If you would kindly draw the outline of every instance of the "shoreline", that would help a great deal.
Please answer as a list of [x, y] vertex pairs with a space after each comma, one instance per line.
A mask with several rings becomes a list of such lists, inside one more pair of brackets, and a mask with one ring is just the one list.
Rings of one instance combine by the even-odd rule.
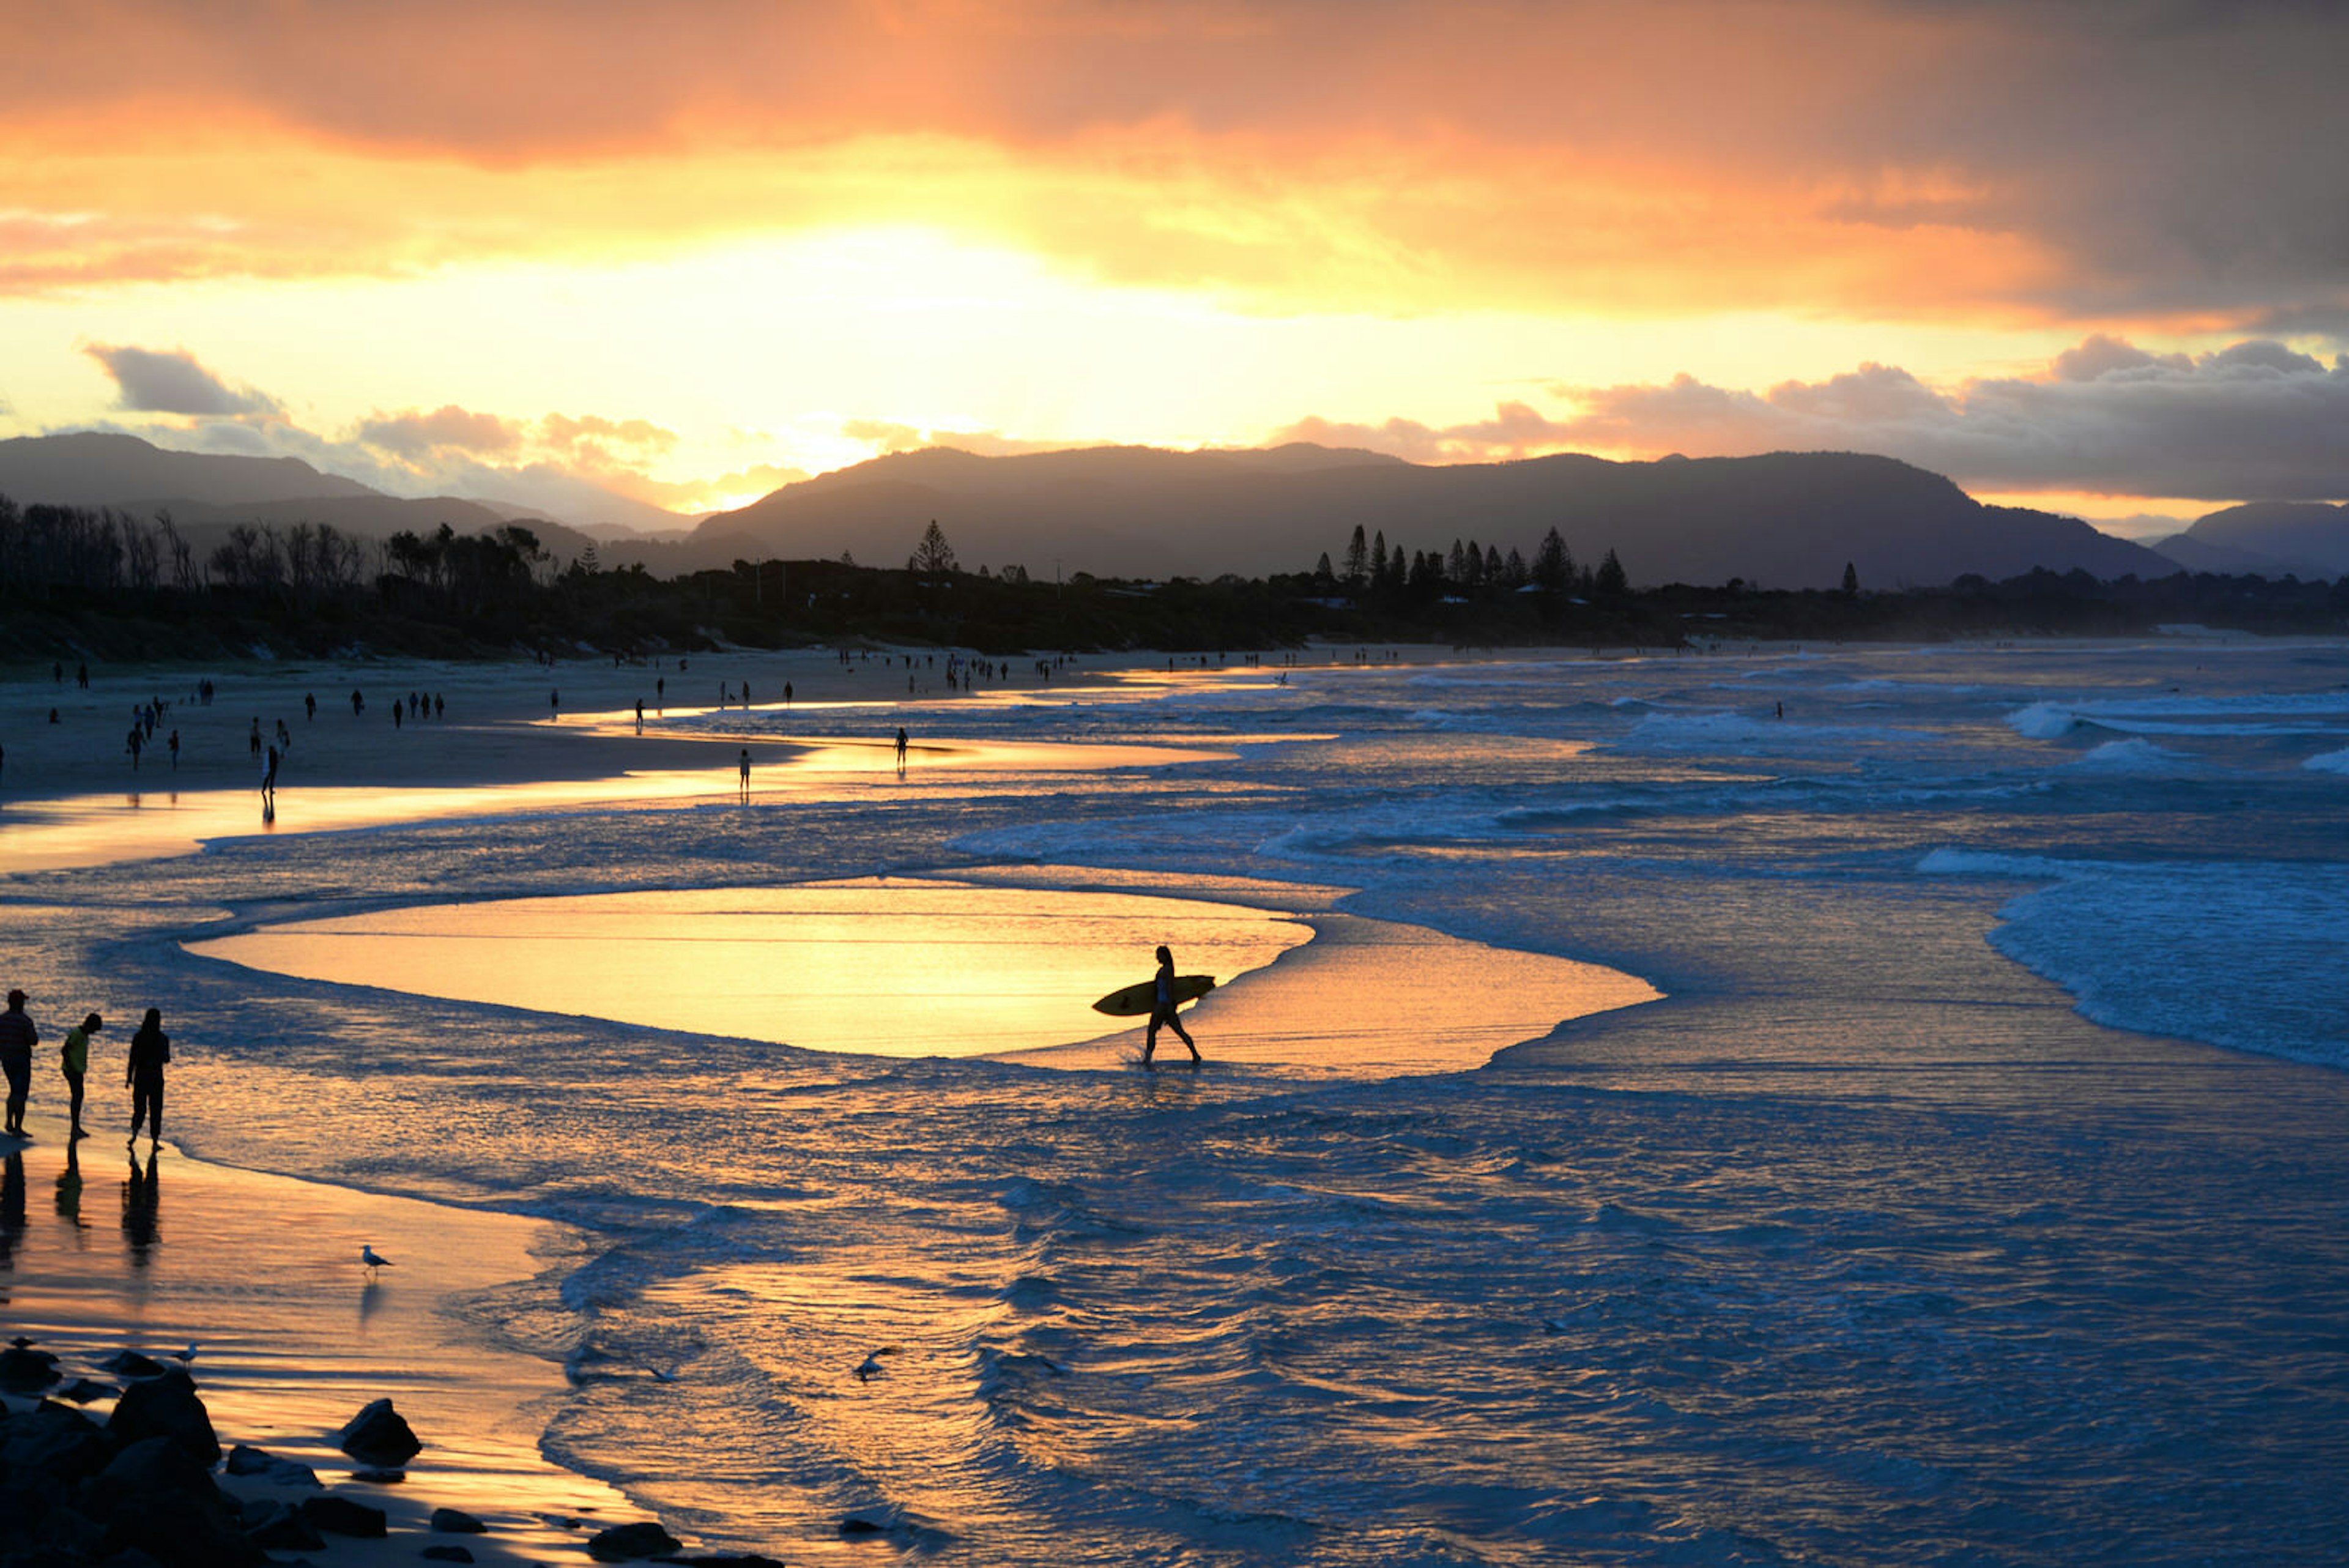
[[[598, 1528], [652, 1517], [608, 1484], [554, 1464], [539, 1451], [544, 1414], [569, 1387], [555, 1345], [521, 1346], [489, 1333], [473, 1306], [486, 1298], [556, 1297], [560, 1281], [593, 1246], [585, 1234], [557, 1223], [220, 1165], [141, 1140], [129, 1156], [109, 1127], [72, 1146], [62, 1118], [33, 1113], [30, 1140], [0, 1140], [0, 1337], [22, 1336], [58, 1359], [59, 1384], [5, 1396], [7, 1409], [21, 1413], [87, 1377], [108, 1391], [77, 1402], [101, 1421], [133, 1379], [112, 1374], [108, 1359], [127, 1349], [191, 1374], [224, 1449], [244, 1444], [313, 1470], [328, 1491], [387, 1511], [395, 1542], [424, 1532], [433, 1509], [453, 1506], [487, 1522], [487, 1534], [453, 1536], [483, 1562], [525, 1563], [585, 1543], [564, 1519]], [[367, 1402], [389, 1397], [424, 1447], [388, 1480], [336, 1447], [334, 1433]], [[388, 1543], [332, 1538], [321, 1564], [381, 1562]], [[296, 1502], [312, 1490], [222, 1475], [230, 1492]], [[362, 1242], [394, 1260], [393, 1269], [368, 1272], [358, 1261]]]

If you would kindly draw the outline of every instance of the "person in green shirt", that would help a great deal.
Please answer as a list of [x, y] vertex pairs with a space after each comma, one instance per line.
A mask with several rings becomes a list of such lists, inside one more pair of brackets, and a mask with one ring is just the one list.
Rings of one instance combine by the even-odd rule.
[[64, 1037], [61, 1049], [61, 1068], [68, 1085], [71, 1125], [70, 1140], [77, 1140], [88, 1136], [80, 1123], [90, 1034], [103, 1030], [103, 1020], [99, 1013], [91, 1011], [78, 1026], [68, 1030]]

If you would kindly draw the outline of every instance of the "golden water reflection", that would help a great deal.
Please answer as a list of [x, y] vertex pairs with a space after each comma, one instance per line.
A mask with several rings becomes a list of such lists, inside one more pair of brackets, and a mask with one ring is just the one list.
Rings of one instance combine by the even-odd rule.
[[431, 906], [268, 927], [250, 933], [190, 944], [191, 952], [303, 978], [833, 1051], [894, 1056], [976, 1056], [1091, 1039], [1120, 1025], [1090, 1007], [1098, 996], [1151, 975], [1156, 944], [1171, 945], [1184, 971], [1229, 977], [1261, 967], [1312, 937], [1310, 929], [1276, 910], [1185, 898], [965, 885], [908, 878], [869, 878], [782, 888], [655, 891]]

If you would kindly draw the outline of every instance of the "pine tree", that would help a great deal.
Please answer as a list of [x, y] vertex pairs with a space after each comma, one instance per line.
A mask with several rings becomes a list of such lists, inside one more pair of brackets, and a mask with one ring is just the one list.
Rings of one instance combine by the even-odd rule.
[[1314, 570], [1314, 576], [1317, 587], [1329, 586], [1333, 583], [1334, 577], [1330, 558], [1326, 551], [1320, 554]]
[[908, 567], [925, 576], [939, 576], [952, 574], [956, 567], [955, 553], [936, 521], [933, 519], [924, 533]]
[[1599, 567], [1592, 585], [1595, 595], [1605, 599], [1619, 599], [1629, 592], [1628, 576], [1615, 551], [1610, 547]]
[[1544, 590], [1554, 593], [1565, 591], [1571, 584], [1572, 565], [1570, 556], [1557, 530], [1553, 526], [1546, 534], [1539, 545], [1531, 569], [1534, 581]]
[[1345, 582], [1348, 587], [1359, 591], [1366, 582], [1370, 568], [1363, 528], [1357, 524], [1345, 552]]
[[1859, 583], [1855, 564], [1847, 562], [1843, 573], [1841, 590], [1846, 597], [1856, 597], [1859, 591]]

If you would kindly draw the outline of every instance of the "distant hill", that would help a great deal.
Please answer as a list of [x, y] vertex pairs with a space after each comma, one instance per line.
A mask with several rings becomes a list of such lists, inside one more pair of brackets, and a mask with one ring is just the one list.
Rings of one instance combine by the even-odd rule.
[[2255, 503], [2223, 509], [2200, 517], [2183, 533], [2158, 542], [2154, 547], [2195, 570], [2279, 576], [2289, 574], [2306, 578], [2335, 578], [2349, 574], [2349, 506], [2314, 503]]
[[1734, 576], [1776, 587], [1834, 587], [1849, 561], [1868, 587], [1943, 584], [1970, 572], [1998, 579], [2042, 566], [2108, 577], [2170, 576], [2176, 566], [2153, 552], [2052, 513], [1980, 505], [1947, 479], [1884, 457], [1821, 453], [1620, 463], [1574, 453], [1498, 464], [1433, 466], [1301, 443], [1268, 452], [1174, 452], [1129, 446], [988, 458], [943, 448], [885, 457], [785, 487], [744, 508], [706, 520], [701, 535], [742, 534], [771, 556], [831, 557], [848, 550], [868, 565], [902, 564], [930, 519], [938, 520], [964, 566], [1020, 565], [1036, 576], [1061, 570], [1155, 578], [1309, 570], [1323, 551], [1339, 563], [1356, 524], [1407, 549], [1447, 549], [1454, 537], [1530, 554], [1552, 525], [1581, 561], [1616, 550], [1634, 582], [1722, 583]]
[[0, 492], [22, 503], [151, 510], [156, 504], [221, 505], [318, 498], [374, 496], [381, 493], [357, 482], [322, 472], [299, 460], [171, 452], [132, 435], [106, 432], [77, 432], [0, 441]]
[[169, 509], [178, 523], [206, 528], [249, 521], [326, 523], [346, 532], [378, 538], [406, 527], [429, 532], [445, 521], [465, 533], [512, 520], [552, 523], [578, 535], [571, 554], [589, 536], [570, 523], [571, 515], [595, 513], [592, 524], [599, 534], [616, 523], [658, 530], [673, 543], [694, 521], [574, 479], [559, 483], [565, 506], [545, 507], [503, 499], [397, 498], [359, 482], [320, 471], [299, 459], [185, 452], [161, 449], [137, 436], [115, 432], [73, 432], [0, 441], [0, 493], [21, 503], [115, 508], [144, 517]]

